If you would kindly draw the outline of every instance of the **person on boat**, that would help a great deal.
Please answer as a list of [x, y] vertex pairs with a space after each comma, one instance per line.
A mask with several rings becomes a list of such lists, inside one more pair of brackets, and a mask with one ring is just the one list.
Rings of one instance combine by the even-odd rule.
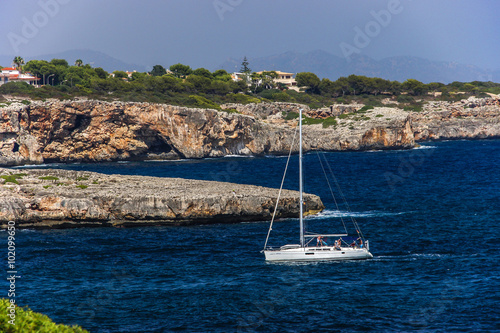
[[341, 250], [341, 240], [340, 238], [336, 241], [335, 242], [335, 249], [337, 250]]
[[355, 240], [349, 245], [353, 248], [356, 248], [357, 246], [357, 244]]
[[360, 238], [358, 238], [359, 242], [359, 248], [363, 248], [363, 240]]
[[317, 245], [315, 246], [319, 247], [317, 246], [321, 247], [323, 244], [323, 238], [322, 236], [318, 236], [317, 239]]

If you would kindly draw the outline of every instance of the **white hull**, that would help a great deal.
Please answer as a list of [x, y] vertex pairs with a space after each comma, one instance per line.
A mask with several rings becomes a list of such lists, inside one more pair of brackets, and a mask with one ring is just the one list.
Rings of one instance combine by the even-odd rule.
[[[310, 233], [306, 236], [303, 219], [304, 212], [303, 187], [302, 152], [302, 109], [299, 109], [299, 190], [299, 205], [300, 209], [299, 218], [300, 244], [291, 244], [282, 246], [278, 249], [274, 249], [267, 247], [269, 237], [275, 216], [273, 215], [265, 243], [263, 252], [267, 261], [310, 261], [333, 260], [360, 260], [373, 258], [373, 256], [369, 251], [369, 242], [363, 238], [354, 219], [353, 222], [357, 232], [357, 237], [348, 237], [349, 243], [341, 237], [348, 236], [347, 230], [344, 223], [345, 234], [324, 234]], [[288, 165], [289, 159], [287, 165], [274, 211], [277, 211], [280, 196]], [[330, 239], [335, 239], [335, 246], [329, 246], [323, 239], [327, 237]], [[315, 237], [317, 240], [316, 247], [307, 245], [314, 241]], [[340, 247], [347, 244], [351, 244], [351, 246]], [[354, 239], [353, 243], [350, 242]]]
[[355, 260], [370, 259], [374, 256], [365, 248], [361, 248], [343, 247], [339, 250], [334, 248], [336, 247], [324, 246], [322, 247], [289, 248], [273, 250], [265, 250], [264, 252], [266, 261], [308, 261], [331, 260]]

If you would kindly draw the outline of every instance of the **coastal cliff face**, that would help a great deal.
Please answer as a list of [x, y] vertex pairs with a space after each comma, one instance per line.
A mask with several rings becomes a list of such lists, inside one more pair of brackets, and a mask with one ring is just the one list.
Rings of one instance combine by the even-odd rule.
[[[15, 103], [0, 110], [0, 164], [5, 166], [51, 162], [96, 162], [103, 161], [216, 157], [234, 154], [245, 155], [286, 154], [290, 149], [297, 122], [283, 120], [283, 113], [298, 111], [302, 105], [286, 103], [264, 103], [257, 105], [241, 106], [241, 114], [207, 109], [190, 108], [159, 104], [88, 101], [71, 101], [33, 102], [29, 105]], [[408, 119], [399, 120], [383, 123], [359, 122], [355, 130], [336, 131], [331, 128], [323, 129], [321, 125], [305, 126], [304, 146], [306, 150], [350, 150], [384, 148], [410, 148], [414, 145]]]
[[411, 114], [415, 139], [416, 141], [455, 139], [475, 139], [500, 138], [500, 99], [495, 98], [487, 99], [481, 99], [472, 98], [453, 103], [447, 102], [431, 102], [426, 105], [423, 112], [415, 112]]
[[500, 136], [498, 99], [470, 99], [456, 103], [432, 102], [427, 104], [423, 112], [407, 112], [397, 108], [382, 107], [358, 113], [360, 105], [340, 105], [314, 110], [303, 105], [291, 103], [265, 103], [242, 105], [235, 104], [223, 105], [223, 108], [235, 110], [239, 113], [147, 103], [106, 102], [89, 100], [34, 102], [28, 105], [14, 103], [7, 107], [0, 108], [0, 165], [7, 166], [53, 162], [93, 162], [108, 161], [218, 157], [228, 155], [279, 155], [288, 153], [297, 127], [297, 120], [287, 116], [303, 107], [305, 116], [319, 120], [335, 116], [336, 123], [326, 128], [321, 124], [304, 126], [304, 139], [303, 146], [306, 151], [315, 150], [333, 151], [346, 150], [405, 149], [414, 147], [417, 140], [464, 138], [488, 138]]
[[[0, 218], [0, 228], [7, 228], [7, 221], [16, 221], [16, 228], [58, 228], [92, 226], [129, 226], [145, 224], [152, 225], [167, 225], [240, 222], [245, 221], [267, 220], [271, 218], [275, 206], [278, 190], [255, 186], [219, 182], [136, 176], [105, 175], [97, 173], [60, 170], [23, 170], [22, 174], [14, 174], [12, 170], [0, 168]], [[299, 194], [295, 191], [284, 190], [277, 211], [277, 217], [299, 217]], [[313, 213], [321, 211], [324, 207], [319, 197], [311, 194], [304, 194], [306, 211]]]

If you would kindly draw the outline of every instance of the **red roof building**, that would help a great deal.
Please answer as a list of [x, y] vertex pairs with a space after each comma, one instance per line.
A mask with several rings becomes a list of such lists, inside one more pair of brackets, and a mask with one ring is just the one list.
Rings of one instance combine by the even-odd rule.
[[1, 70], [0, 77], [0, 85], [2, 85], [9, 82], [25, 82], [31, 85], [37, 85], [37, 83], [40, 79], [34, 76], [30, 73], [20, 73], [18, 69], [10, 67], [8, 68], [4, 68]]

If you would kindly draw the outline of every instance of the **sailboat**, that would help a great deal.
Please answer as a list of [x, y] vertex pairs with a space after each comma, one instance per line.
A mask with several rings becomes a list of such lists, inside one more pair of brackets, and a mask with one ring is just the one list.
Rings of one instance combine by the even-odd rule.
[[[267, 261], [308, 261], [331, 260], [344, 260], [367, 259], [373, 258], [373, 256], [369, 251], [369, 241], [362, 236], [356, 223], [357, 236], [353, 237], [346, 234], [323, 234], [309, 233], [305, 232], [304, 223], [303, 179], [302, 162], [302, 108], [299, 111], [299, 194], [300, 210], [299, 217], [300, 239], [299, 244], [288, 244], [278, 248], [268, 247], [267, 245], [270, 233], [272, 229], [272, 221], [271, 223], [264, 247], [263, 252]], [[324, 241], [328, 238], [330, 243], [333, 238], [335, 242], [329, 244]], [[279, 203], [279, 196], [275, 206]]]

